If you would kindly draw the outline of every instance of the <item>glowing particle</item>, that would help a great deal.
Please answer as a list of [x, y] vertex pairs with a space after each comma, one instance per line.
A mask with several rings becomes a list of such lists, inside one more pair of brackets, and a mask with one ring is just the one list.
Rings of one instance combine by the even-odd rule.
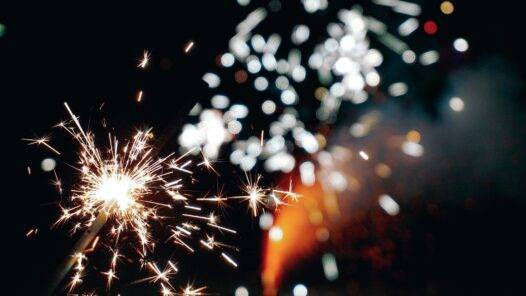
[[188, 42], [184, 49], [184, 52], [187, 53], [194, 47], [194, 43], [195, 42], [192, 41]]
[[263, 102], [261, 107], [263, 112], [268, 115], [273, 114], [276, 110], [276, 105], [273, 101], [269, 100], [267, 100]]
[[338, 278], [339, 274], [339, 273], [335, 257], [332, 254], [328, 253], [322, 256], [322, 262], [324, 273], [325, 276], [327, 280], [332, 281], [336, 280]]
[[308, 290], [306, 286], [302, 284], [298, 284], [294, 286], [293, 291], [293, 296], [307, 296], [308, 294]]
[[277, 226], [273, 226], [269, 231], [269, 237], [271, 241], [277, 242], [281, 241], [283, 238], [283, 232], [281, 228]]
[[236, 288], [235, 293], [234, 295], [237, 296], [249, 296], [249, 292], [247, 288], [243, 286], [239, 286], [241, 287]]
[[234, 64], [235, 60], [235, 58], [233, 54], [229, 53], [226, 53], [222, 55], [220, 60], [223, 67], [230, 67]]
[[136, 101], [139, 102], [141, 102], [143, 97], [143, 92], [144, 91], [140, 90], [137, 95]]
[[367, 153], [362, 150], [362, 151], [359, 152], [359, 155], [363, 158], [361, 159], [368, 160], [369, 160], [369, 157]]
[[438, 31], [438, 27], [436, 23], [433, 21], [430, 20], [425, 22], [423, 28], [425, 32], [429, 35], [433, 35], [434, 34]]
[[268, 230], [272, 227], [274, 219], [271, 213], [263, 213], [259, 218], [259, 225], [262, 230]]
[[465, 105], [462, 99], [458, 97], [454, 97], [449, 100], [449, 105], [452, 110], [456, 112], [461, 112], [464, 108]]
[[455, 38], [453, 45], [454, 49], [458, 51], [459, 52], [464, 52], [468, 50], [469, 46], [468, 41], [463, 38], [457, 38], [456, 40]]
[[394, 216], [398, 214], [400, 209], [398, 203], [390, 196], [386, 194], [384, 194], [379, 197], [379, 204], [382, 209], [388, 214], [392, 216]]
[[52, 158], [47, 158], [43, 160], [42, 159], [41, 166], [42, 170], [48, 172], [49, 172], [55, 169], [56, 165], [56, 161]]
[[443, 1], [440, 5], [440, 9], [443, 14], [448, 15], [452, 14], [454, 11], [454, 6], [452, 2], [448, 1]]

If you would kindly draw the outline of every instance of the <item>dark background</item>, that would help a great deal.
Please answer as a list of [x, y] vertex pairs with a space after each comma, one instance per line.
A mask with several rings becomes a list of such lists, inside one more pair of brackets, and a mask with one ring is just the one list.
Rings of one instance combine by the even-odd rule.
[[[89, 118], [102, 102], [106, 102], [105, 109], [117, 131], [128, 129], [129, 122], [139, 125], [155, 125], [159, 131], [172, 131], [193, 103], [207, 96], [200, 76], [212, 66], [217, 55], [225, 50], [236, 25], [251, 10], [238, 6], [234, 1], [178, 2], [170, 4], [82, 4], [21, 3], [15, 6], [0, 5], [0, 22], [6, 26], [6, 35], [0, 38], [0, 91], [2, 103], [3, 201], [3, 226], [2, 245], [6, 247], [2, 290], [18, 295], [39, 295], [56, 264], [66, 253], [71, 243], [64, 230], [46, 231], [46, 224], [38, 225], [42, 232], [34, 241], [26, 239], [25, 234], [29, 228], [56, 215], [56, 208], [48, 204], [57, 196], [41, 171], [28, 178], [25, 167], [32, 162], [36, 166], [45, 153], [26, 145], [19, 138], [48, 132], [51, 125], [64, 117], [63, 102], [67, 101], [82, 118]], [[391, 277], [389, 271], [373, 275], [367, 271], [352, 273], [353, 280], [361, 283], [360, 292], [367, 294], [485, 294], [511, 292], [522, 284], [524, 262], [523, 229], [525, 216], [523, 175], [525, 162], [524, 103], [524, 69], [523, 14], [511, 1], [484, 3], [466, 1], [455, 3], [455, 12], [437, 38], [451, 39], [460, 34], [470, 41], [470, 51], [466, 63], [485, 73], [487, 80], [475, 80], [468, 91], [499, 89], [503, 108], [487, 105], [479, 120], [501, 122], [477, 133], [467, 129], [453, 140], [457, 143], [441, 155], [448, 160], [441, 176], [428, 182], [423, 194], [441, 208], [440, 216], [431, 211], [420, 211], [411, 216], [411, 228], [420, 239], [411, 240], [411, 259], [402, 266], [407, 276], [402, 280]], [[243, 250], [237, 258], [244, 266], [235, 272], [220, 263], [211, 264], [210, 256], [195, 256], [180, 260], [186, 270], [180, 284], [186, 283], [186, 279], [208, 284], [213, 292], [229, 294], [240, 284], [258, 287], [260, 239], [256, 221], [241, 228], [238, 244]], [[307, 262], [302, 271], [290, 276], [290, 282], [307, 278], [321, 291], [325, 283], [312, 274], [321, 272], [316, 264]], [[445, 120], [438, 110], [439, 96], [428, 95], [418, 101], [433, 121]], [[144, 71], [137, 71], [136, 60], [145, 49], [152, 51], [151, 67]], [[481, 159], [494, 158], [496, 154], [507, 156], [496, 158], [490, 167], [481, 168]], [[142, 287], [124, 287], [125, 295], [140, 295]], [[188, 54], [183, 53], [183, 47], [192, 39], [196, 47]], [[145, 92], [142, 104], [135, 103], [135, 95], [140, 88]], [[495, 142], [499, 144], [476, 157], [469, 157]], [[433, 237], [435, 251], [430, 253], [426, 245], [429, 236]], [[508, 79], [514, 81], [513, 90], [507, 94], [505, 84]], [[492, 81], [492, 73], [500, 73], [501, 80]], [[475, 200], [475, 207], [466, 206], [466, 200]], [[347, 287], [348, 283], [343, 280], [335, 286]], [[501, 88], [487, 87], [496, 81]], [[278, 33], [281, 24], [278, 20], [274, 25]]]

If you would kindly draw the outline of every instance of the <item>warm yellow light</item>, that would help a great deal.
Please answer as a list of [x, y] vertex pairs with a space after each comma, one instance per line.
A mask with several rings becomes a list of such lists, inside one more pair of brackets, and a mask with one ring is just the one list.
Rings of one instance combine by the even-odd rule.
[[440, 6], [440, 8], [441, 12], [447, 15], [452, 14], [454, 11], [454, 6], [452, 2], [448, 1], [443, 1]]

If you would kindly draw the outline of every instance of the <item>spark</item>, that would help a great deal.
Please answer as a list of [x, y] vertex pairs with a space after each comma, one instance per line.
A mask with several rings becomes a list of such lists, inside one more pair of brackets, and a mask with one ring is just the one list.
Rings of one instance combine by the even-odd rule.
[[289, 198], [295, 201], [302, 195], [292, 192], [292, 182], [290, 182], [288, 191], [276, 189], [263, 188], [259, 184], [262, 175], [259, 175], [253, 180], [247, 173], [245, 184], [241, 188], [247, 195], [228, 197], [228, 199], [241, 199], [248, 202], [248, 207], [252, 212], [253, 216], [256, 217], [262, 208], [267, 208], [270, 204], [274, 204], [275, 209], [282, 205], [287, 205], [286, 200]]
[[191, 41], [188, 43], [187, 44], [184, 49], [184, 52], [187, 53], [193, 48], [194, 44], [194, 43], [195, 42]]
[[113, 280], [113, 279], [117, 279], [119, 278], [115, 275], [115, 271], [113, 269], [109, 269], [107, 272], [103, 272], [101, 273], [107, 276], [107, 285], [108, 289], [110, 287]]
[[28, 237], [32, 235], [34, 236], [35, 235], [38, 233], [38, 228], [34, 228], [30, 229], [26, 234], [26, 237]]
[[155, 275], [145, 279], [145, 280], [149, 280], [150, 282], [155, 283], [159, 281], [168, 285], [171, 287], [169, 281], [172, 275], [173, 275], [178, 271], [175, 267], [175, 265], [169, 261], [168, 262], [165, 268], [161, 271], [158, 266], [154, 263], [149, 262], [147, 266], [148, 266], [150, 270]]
[[186, 205], [185, 204], [185, 208], [197, 211], [201, 211], [201, 208], [196, 206]]
[[205, 287], [194, 288], [192, 285], [188, 285], [183, 289], [182, 289], [181, 293], [177, 295], [186, 296], [197, 296], [206, 295], [203, 291], [207, 288]]
[[27, 169], [28, 175], [31, 175], [31, 167], [29, 166], [27, 166]]
[[141, 102], [142, 101], [143, 93], [143, 92], [144, 91], [140, 90], [137, 95], [136, 101], [139, 102]]
[[23, 138], [22, 140], [29, 142], [29, 145], [41, 145], [47, 148], [56, 154], [59, 155], [61, 154], [58, 150], [53, 147], [48, 143], [50, 140], [49, 136], [43, 136], [45, 137], [37, 138]]
[[57, 189], [60, 195], [61, 193], [62, 195], [62, 183], [60, 179], [59, 179], [57, 174], [55, 170], [53, 170], [54, 175], [55, 179], [53, 180], [52, 185], [54, 185]]
[[369, 155], [364, 151], [360, 151], [359, 154], [364, 160], [369, 160]]
[[215, 224], [209, 223], [207, 223], [207, 225], [218, 229], [226, 231], [232, 233], [236, 233], [238, 232], [234, 230], [226, 227]]
[[217, 175], [219, 176], [219, 174], [215, 169], [213, 166], [211, 161], [206, 157], [202, 151], [201, 152], [203, 159], [204, 160], [197, 165], [198, 166], [204, 166], [208, 169], [212, 171]]
[[149, 61], [150, 55], [150, 53], [149, 52], [145, 50], [143, 54], [143, 57], [140, 61], [138, 65], [139, 68], [143, 68], [144, 69], [147, 65]]
[[238, 267], [238, 265], [230, 256], [223, 252], [222, 251], [221, 255], [226, 261], [235, 267]]

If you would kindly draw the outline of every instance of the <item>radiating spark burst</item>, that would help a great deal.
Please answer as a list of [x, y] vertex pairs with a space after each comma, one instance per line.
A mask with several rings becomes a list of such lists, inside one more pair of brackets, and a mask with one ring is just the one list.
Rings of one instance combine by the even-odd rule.
[[[86, 229], [85, 235], [79, 240], [81, 247], [75, 247], [75, 253], [65, 266], [66, 274], [72, 267], [74, 272], [67, 287], [71, 291], [83, 282], [87, 253], [93, 252], [100, 241], [110, 250], [109, 267], [100, 273], [106, 278], [107, 289], [110, 289], [113, 282], [119, 280], [117, 269], [120, 259], [129, 256], [122, 253], [124, 248], [135, 250], [139, 257], [138, 262], [153, 274], [142, 280], [161, 285], [161, 292], [166, 295], [177, 295], [170, 282], [173, 275], [179, 271], [173, 262], [168, 261], [164, 269], [159, 268], [157, 264], [144, 259], [154, 248], [159, 239], [152, 234], [152, 226], [161, 220], [171, 231], [170, 240], [194, 253], [194, 249], [190, 244], [195, 241], [194, 236], [205, 228], [222, 232], [236, 233], [235, 230], [219, 225], [219, 218], [213, 213], [203, 213], [203, 208], [190, 203], [190, 199], [197, 202], [200, 198], [192, 198], [181, 193], [185, 177], [191, 175], [191, 160], [183, 160], [192, 150], [177, 158], [171, 153], [163, 157], [156, 157], [154, 149], [149, 143], [152, 129], [140, 130], [129, 140], [121, 141], [108, 133], [108, 148], [101, 148], [96, 145], [95, 134], [83, 128], [79, 120], [67, 103], [63, 103], [71, 120], [60, 122], [55, 126], [67, 132], [79, 146], [77, 164], [72, 166], [79, 174], [79, 181], [72, 188], [66, 205], [60, 205], [61, 213], [54, 225], [68, 222], [72, 224], [71, 234]], [[60, 155], [60, 152], [49, 144], [49, 137], [33, 139], [24, 139], [32, 144], [42, 145]], [[209, 233], [202, 240], [215, 249], [231, 246], [217, 242]], [[204, 288], [195, 289], [189, 286], [183, 290], [181, 295], [203, 295]], [[211, 162], [205, 156], [200, 164], [215, 172]], [[55, 172], [55, 180], [53, 184], [62, 192], [62, 183]], [[176, 203], [182, 203], [180, 213], [174, 210]], [[187, 220], [192, 220], [203, 223], [203, 227], [195, 225]], [[183, 212], [185, 209], [198, 215]], [[187, 219], [181, 222], [175, 218]], [[97, 235], [103, 226], [103, 231]]]
[[29, 145], [41, 145], [45, 147], [53, 152], [58, 155], [62, 154], [56, 149], [49, 144], [50, 138], [49, 136], [43, 136], [45, 137], [35, 138], [23, 138], [22, 140], [29, 142]]
[[195, 288], [191, 285], [187, 285], [185, 288], [181, 289], [181, 292], [175, 295], [186, 296], [197, 296], [206, 295], [205, 291], [207, 287], [203, 287]]
[[259, 185], [261, 179], [261, 175], [257, 175], [255, 179], [246, 174], [246, 181], [241, 188], [247, 195], [227, 197], [230, 199], [241, 199], [248, 203], [248, 207], [252, 212], [253, 216], [256, 217], [260, 211], [264, 208], [274, 207], [274, 209], [278, 209], [282, 205], [287, 205], [287, 199], [297, 201], [300, 195], [292, 191], [292, 183], [289, 184], [289, 190], [282, 190], [270, 188], [264, 188]]
[[145, 50], [143, 54], [143, 56], [138, 65], [139, 68], [143, 68], [144, 69], [148, 65], [150, 57], [150, 53], [149, 52]]

